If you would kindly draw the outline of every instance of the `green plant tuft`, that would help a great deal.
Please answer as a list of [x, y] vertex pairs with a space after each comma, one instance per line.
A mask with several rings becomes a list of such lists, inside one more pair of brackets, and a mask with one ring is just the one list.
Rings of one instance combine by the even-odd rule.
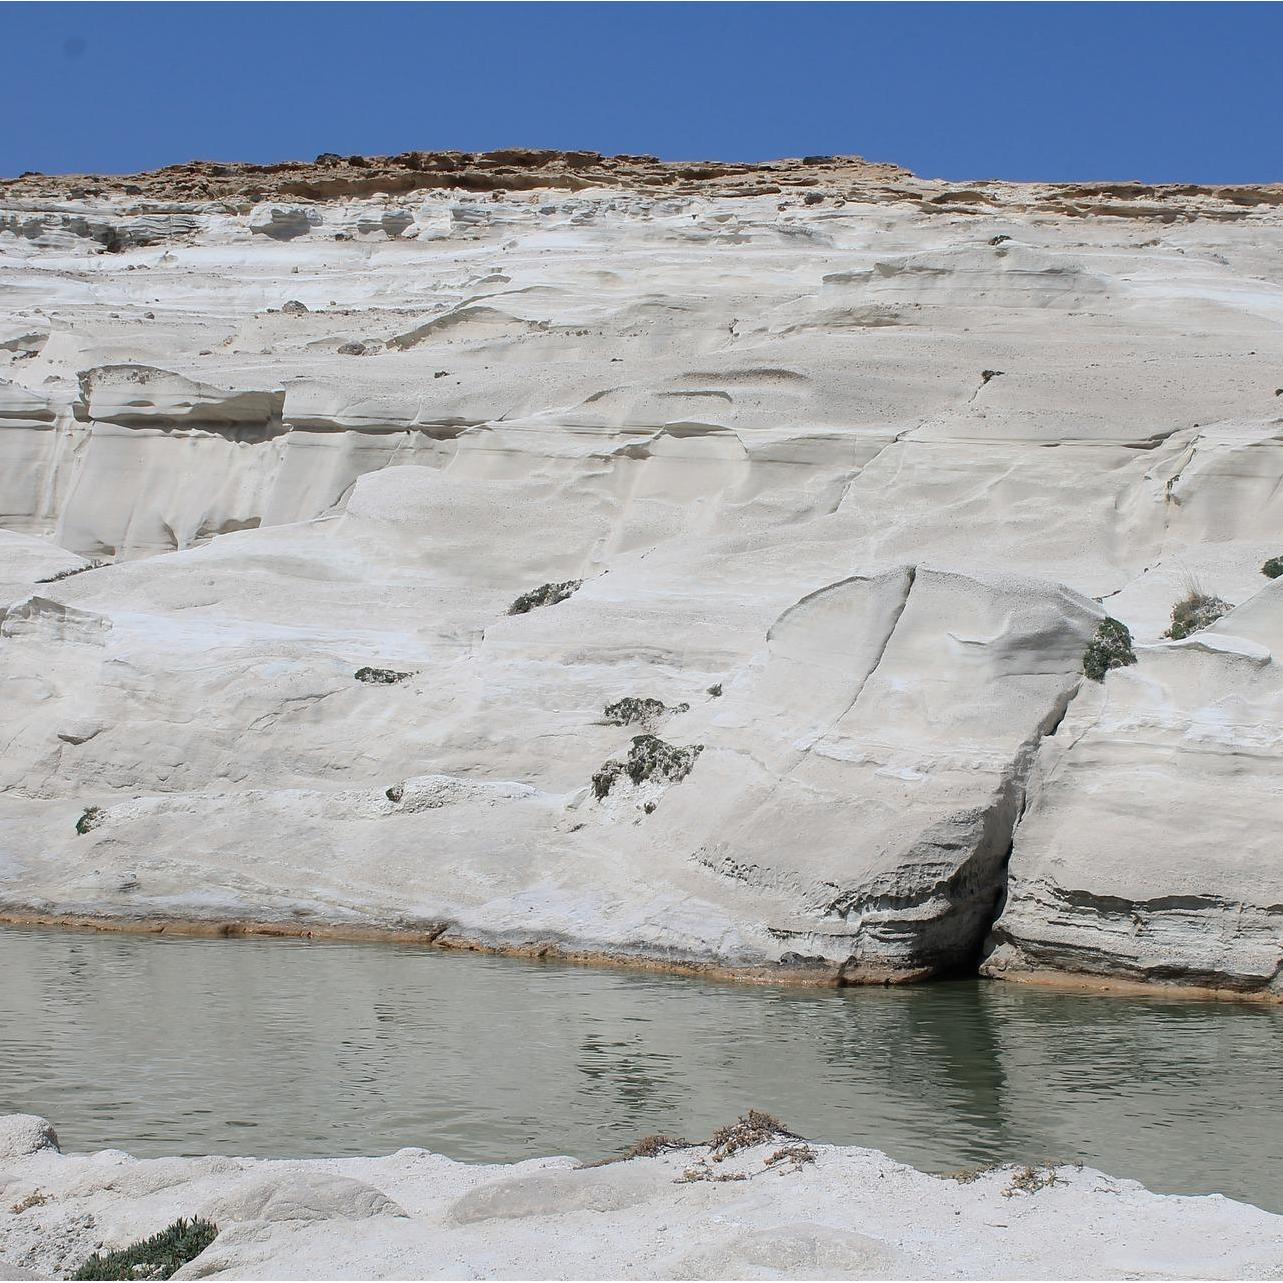
[[687, 776], [704, 745], [680, 747], [668, 744], [652, 734], [644, 734], [633, 738], [625, 770], [634, 784], [640, 784], [655, 776], [677, 784]]
[[34, 583], [41, 584], [48, 584], [56, 582], [96, 569], [104, 567], [107, 563], [101, 560], [93, 559], [83, 566], [75, 567], [58, 572], [48, 577], [37, 579]]
[[1172, 625], [1163, 635], [1174, 640], [1180, 640], [1206, 628], [1230, 611], [1232, 607], [1220, 598], [1193, 589], [1172, 607]]
[[1283, 554], [1269, 559], [1261, 566], [1261, 572], [1266, 576], [1273, 579], [1283, 576]]
[[559, 583], [548, 583], [520, 596], [512, 603], [507, 612], [509, 616], [525, 614], [535, 608], [557, 604], [565, 600], [582, 585], [583, 580], [572, 580]]
[[83, 836], [100, 824], [105, 814], [104, 809], [97, 806], [89, 806], [82, 814], [76, 824], [76, 833]]
[[640, 784], [653, 777], [677, 784], [688, 775], [704, 746], [700, 744], [687, 746], [677, 746], [666, 743], [652, 734], [642, 734], [632, 739], [627, 762], [610, 759], [592, 776], [593, 791], [598, 800], [605, 798], [620, 775], [627, 774], [634, 784]]
[[1091, 680], [1102, 682], [1108, 670], [1136, 663], [1130, 631], [1121, 621], [1107, 616], [1098, 626], [1093, 640], [1089, 643], [1083, 656], [1082, 671]]
[[217, 1226], [200, 1218], [189, 1220], [179, 1218], [163, 1231], [120, 1250], [92, 1255], [70, 1278], [77, 1280], [107, 1280], [168, 1279], [183, 1266], [201, 1254], [214, 1240], [218, 1233]]
[[606, 706], [604, 710], [605, 716], [619, 725], [648, 722], [662, 716], [666, 710], [665, 705], [660, 700], [652, 698], [641, 698], [629, 696]]
[[625, 770], [624, 763], [612, 758], [606, 762], [591, 777], [594, 794], [597, 800], [603, 800], [609, 793], [615, 781]]
[[408, 678], [413, 674], [406, 672], [365, 666], [357, 670], [354, 675], [355, 679], [364, 683], [377, 684], [395, 684]]
[[681, 703], [671, 708], [664, 705], [662, 701], [652, 698], [641, 698], [629, 696], [606, 706], [604, 710], [605, 716], [618, 725], [639, 724], [649, 724], [668, 713], [679, 714], [689, 711], [689, 704]]

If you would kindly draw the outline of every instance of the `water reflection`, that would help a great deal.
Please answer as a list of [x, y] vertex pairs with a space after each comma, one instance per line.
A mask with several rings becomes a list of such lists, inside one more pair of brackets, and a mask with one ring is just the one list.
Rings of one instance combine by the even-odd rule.
[[1051, 993], [995, 983], [961, 982], [898, 990], [798, 991], [749, 988], [396, 947], [274, 941], [206, 941], [0, 929], [0, 1111], [27, 1110], [53, 1118], [67, 1148], [122, 1147], [137, 1153], [363, 1154], [416, 1144], [469, 1160], [497, 1160], [560, 1152], [596, 1158], [652, 1130], [701, 1137], [749, 1106], [768, 1109], [814, 1139], [874, 1146], [927, 1169], [945, 1170], [989, 1160], [1077, 1159], [1165, 1190], [1223, 1192], [1283, 1211], [1283, 1132], [1273, 1115], [1283, 1061], [1283, 1012], [1261, 1007]]

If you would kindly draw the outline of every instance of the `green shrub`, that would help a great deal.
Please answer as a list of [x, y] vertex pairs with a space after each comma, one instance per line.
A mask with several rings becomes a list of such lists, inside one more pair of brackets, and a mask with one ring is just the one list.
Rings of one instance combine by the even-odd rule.
[[83, 836], [96, 827], [101, 823], [105, 813], [102, 807], [90, 806], [82, 814], [76, 824], [76, 832]]
[[608, 705], [604, 709], [605, 716], [617, 724], [622, 725], [651, 722], [667, 713], [683, 713], [689, 711], [689, 705], [684, 702], [669, 709], [660, 700], [652, 698], [639, 698], [630, 696]]
[[521, 615], [539, 607], [557, 604], [565, 600], [582, 585], [583, 580], [572, 580], [559, 583], [547, 583], [518, 597], [511, 605], [507, 612], [509, 616]]
[[594, 793], [599, 801], [608, 795], [615, 781], [622, 774], [627, 774], [634, 784], [640, 784], [651, 778], [658, 778], [676, 784], [687, 777], [704, 745], [677, 746], [666, 743], [651, 733], [633, 737], [627, 761], [609, 760], [591, 777]]
[[1261, 566], [1261, 572], [1266, 576], [1273, 579], [1283, 576], [1283, 554], [1269, 559]]
[[1210, 626], [1230, 610], [1231, 606], [1220, 598], [1192, 589], [1186, 596], [1174, 605], [1171, 613], [1172, 625], [1163, 635], [1174, 640], [1180, 640]]
[[364, 683], [377, 684], [394, 684], [402, 681], [410, 677], [411, 673], [365, 666], [357, 670], [354, 675], [355, 679]]
[[615, 781], [625, 770], [624, 764], [618, 760], [612, 759], [604, 763], [602, 767], [592, 775], [591, 780], [595, 797], [600, 801], [608, 795]]
[[652, 698], [639, 698], [630, 696], [608, 705], [604, 709], [605, 716], [618, 724], [623, 725], [648, 721], [663, 715], [666, 709], [662, 701]]
[[679, 782], [688, 775], [697, 757], [703, 749], [703, 744], [681, 747], [668, 744], [652, 734], [643, 734], [632, 739], [626, 770], [633, 783], [639, 784], [655, 776], [675, 783]]
[[1121, 621], [1107, 616], [1098, 626], [1094, 637], [1087, 647], [1083, 657], [1082, 670], [1087, 677], [1100, 683], [1108, 670], [1136, 663], [1130, 631]]
[[198, 1217], [189, 1221], [180, 1218], [163, 1231], [120, 1250], [107, 1253], [95, 1253], [70, 1277], [75, 1280], [108, 1280], [169, 1279], [176, 1271], [199, 1255], [213, 1242], [218, 1233], [217, 1226]]

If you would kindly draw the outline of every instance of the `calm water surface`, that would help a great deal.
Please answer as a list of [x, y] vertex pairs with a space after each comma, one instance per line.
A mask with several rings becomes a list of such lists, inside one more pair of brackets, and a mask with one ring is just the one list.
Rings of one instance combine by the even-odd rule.
[[66, 1149], [123, 1148], [137, 1154], [361, 1155], [418, 1145], [462, 1159], [495, 1161], [562, 1152], [595, 1159], [655, 1130], [701, 1138], [749, 1107], [769, 1110], [814, 1140], [873, 1146], [927, 1170], [948, 1170], [992, 1160], [1075, 1159], [1167, 1192], [1220, 1192], [1283, 1211], [1283, 1128], [1277, 1111], [1283, 1075], [1283, 1011], [1246, 1005], [1063, 994], [974, 980], [890, 990], [799, 991], [752, 988], [386, 945], [160, 938], [0, 928], [0, 1112], [31, 1111], [53, 1119]]

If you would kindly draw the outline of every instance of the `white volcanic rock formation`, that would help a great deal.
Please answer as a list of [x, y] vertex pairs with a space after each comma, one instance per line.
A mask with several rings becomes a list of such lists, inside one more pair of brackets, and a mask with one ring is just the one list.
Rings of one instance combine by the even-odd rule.
[[[0, 189], [0, 670], [0, 904], [9, 916], [416, 932], [443, 942], [645, 959], [820, 981], [906, 980], [977, 963], [1003, 977], [1068, 973], [1283, 993], [1283, 869], [1277, 847], [1283, 731], [1283, 591], [1259, 569], [1283, 542], [1283, 237], [1277, 189], [950, 186], [851, 161], [692, 170], [574, 154], [551, 160], [452, 157], [140, 176], [131, 194], [103, 181], [28, 178]], [[1106, 612], [1131, 627], [1138, 663], [1087, 681], [1082, 658]], [[1173, 603], [1195, 585], [1233, 608], [1184, 642], [1164, 639]]]
[[164, 1229], [180, 1217], [200, 1216], [217, 1226], [218, 1236], [175, 1278], [685, 1278], [969, 1278], [1272, 1277], [1283, 1247], [1283, 1218], [1226, 1198], [1158, 1195], [1090, 1169], [1009, 1167], [932, 1177], [868, 1149], [809, 1144], [741, 1122], [707, 1143], [590, 1167], [565, 1157], [536, 1159], [508, 1166], [461, 1164], [416, 1148], [385, 1157], [302, 1161], [220, 1157], [135, 1159], [117, 1150], [65, 1156], [43, 1118], [0, 1116], [0, 1278], [66, 1277], [94, 1253], [119, 1250]]

